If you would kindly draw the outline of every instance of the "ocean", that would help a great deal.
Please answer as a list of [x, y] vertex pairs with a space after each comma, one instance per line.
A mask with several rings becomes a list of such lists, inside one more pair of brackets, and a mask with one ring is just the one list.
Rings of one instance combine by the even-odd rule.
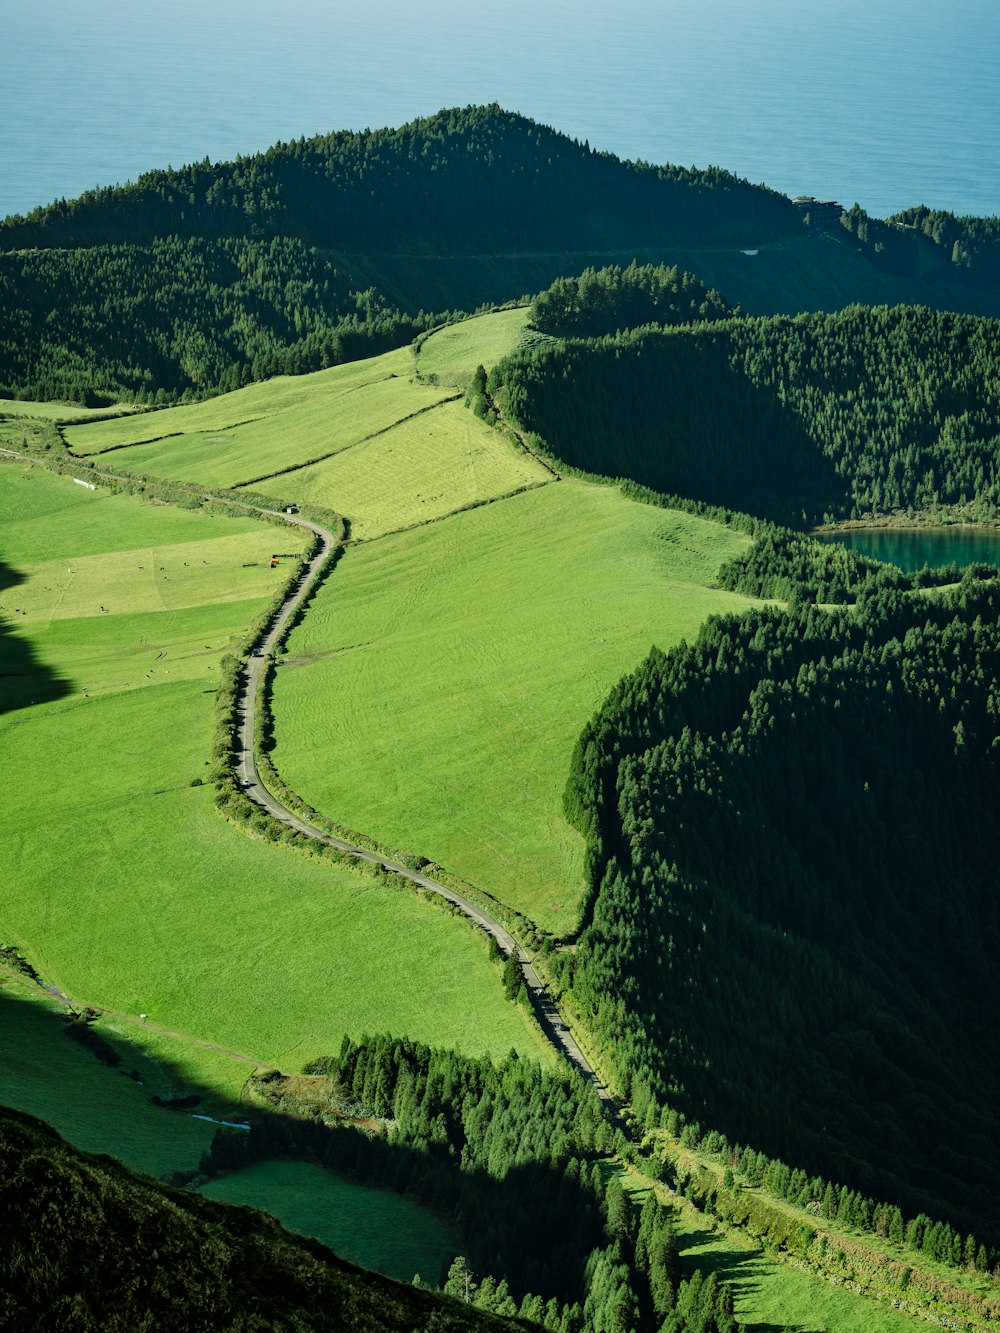
[[992, 0], [622, 0], [615, 6], [583, 0], [512, 0], [483, 8], [458, 0], [292, 0], [278, 6], [254, 0], [90, 0], [0, 0], [0, 217], [99, 185], [131, 180], [146, 169], [204, 158], [219, 160], [263, 149], [275, 141], [339, 129], [396, 125], [447, 106], [495, 101], [621, 156], [700, 166], [716, 164], [789, 194], [809, 193], [885, 215], [917, 202], [971, 214], [1000, 214], [996, 140], [1000, 119], [1000, 4]]

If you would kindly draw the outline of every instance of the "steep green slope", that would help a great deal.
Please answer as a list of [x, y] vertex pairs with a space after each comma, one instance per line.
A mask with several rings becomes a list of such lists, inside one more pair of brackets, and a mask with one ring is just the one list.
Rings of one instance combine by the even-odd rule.
[[194, 1333], [223, 1333], [227, 1330], [328, 1330], [340, 1333], [385, 1333], [389, 1330], [481, 1330], [511, 1328], [510, 1323], [432, 1293], [396, 1283], [346, 1263], [317, 1242], [292, 1235], [266, 1214], [216, 1203], [132, 1173], [109, 1158], [86, 1155], [71, 1148], [49, 1128], [23, 1114], [3, 1109], [0, 1113], [0, 1324], [29, 1333], [61, 1327], [79, 1333], [132, 1333], [139, 1328], [184, 1329]]

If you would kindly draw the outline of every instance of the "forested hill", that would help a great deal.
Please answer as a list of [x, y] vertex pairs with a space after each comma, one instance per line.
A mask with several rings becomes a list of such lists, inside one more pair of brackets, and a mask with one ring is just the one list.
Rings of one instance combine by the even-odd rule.
[[973, 519], [1000, 513], [1000, 323], [917, 308], [850, 308], [836, 314], [726, 320], [682, 329], [645, 329], [595, 340], [577, 340], [522, 349], [493, 369], [488, 386], [501, 411], [565, 462], [593, 473], [631, 478], [658, 491], [733, 507], [799, 526], [804, 523], [937, 505], [957, 507]]
[[0, 247], [8, 249], [150, 243], [154, 238], [171, 235], [209, 239], [295, 237], [320, 249], [458, 254], [541, 248], [564, 250], [651, 244], [759, 244], [792, 236], [802, 229], [797, 213], [784, 196], [715, 168], [703, 171], [622, 161], [495, 105], [447, 110], [396, 129], [339, 133], [277, 145], [263, 153], [216, 165], [207, 162], [147, 173], [134, 184], [91, 191], [0, 224]]
[[[880, 223], [877, 239], [864, 242], [861, 228], [811, 231], [789, 199], [719, 168], [695, 169], [624, 161], [494, 105], [448, 110], [401, 127], [300, 139], [233, 162], [151, 171], [132, 184], [99, 189], [0, 222], [0, 396], [160, 402], [216, 393], [280, 373], [301, 373], [401, 345], [449, 313], [519, 299], [587, 266], [670, 263], [688, 271], [742, 309], [762, 313], [839, 308], [851, 302], [914, 303], [991, 315], [1000, 313], [1000, 280], [965, 282], [966, 269], [937, 260], [937, 246], [913, 228]], [[896, 263], [899, 246], [925, 257], [915, 264]]]
[[1000, 599], [997, 581], [968, 579], [952, 594], [880, 593], [842, 611], [765, 609], [705, 625], [695, 644], [658, 653], [618, 686], [583, 734], [567, 791], [567, 812], [588, 838], [594, 888], [590, 921], [564, 966], [576, 1002], [624, 1090], [650, 1124], [670, 1109], [797, 1168], [788, 1198], [820, 1208], [826, 1190], [819, 1173], [853, 1191], [849, 1221], [873, 1226], [880, 1202], [945, 1221], [979, 1238], [974, 1246], [938, 1230], [929, 1252], [960, 1264], [1000, 1238], [1000, 1175], [993, 1143], [1000, 1060], [995, 1014], [1000, 1000], [1000, 912], [996, 892]]
[[495, 1317], [430, 1292], [399, 1284], [339, 1259], [320, 1243], [290, 1234], [272, 1218], [254, 1210], [219, 1204], [135, 1174], [107, 1157], [80, 1153], [34, 1118], [0, 1107], [0, 1327], [25, 1333], [61, 1329], [81, 1333], [129, 1333], [141, 1329], [183, 1329], [190, 1333], [265, 1330], [281, 1333], [413, 1333], [431, 1328], [447, 1333], [486, 1333], [532, 1326]]

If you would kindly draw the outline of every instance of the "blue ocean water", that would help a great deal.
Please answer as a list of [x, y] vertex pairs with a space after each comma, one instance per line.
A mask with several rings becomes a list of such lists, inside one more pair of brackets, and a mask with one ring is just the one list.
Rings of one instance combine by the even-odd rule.
[[717, 164], [790, 194], [808, 193], [860, 204], [878, 216], [921, 202], [963, 213], [1000, 214], [996, 137], [1000, 119], [1000, 4], [995, 0], [623, 0], [507, 0], [500, 6], [473, 6], [462, 0], [292, 0], [278, 6], [257, 0], [32, 0], [0, 0], [0, 216], [101, 184], [127, 180], [152, 167], [253, 152], [279, 140], [338, 129], [395, 125], [446, 106], [493, 100], [623, 156], [698, 166]]

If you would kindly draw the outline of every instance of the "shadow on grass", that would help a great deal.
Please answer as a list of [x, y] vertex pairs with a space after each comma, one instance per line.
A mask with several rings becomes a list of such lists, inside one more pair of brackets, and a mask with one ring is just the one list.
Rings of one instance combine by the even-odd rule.
[[[737, 1301], [752, 1297], [761, 1291], [766, 1282], [768, 1262], [760, 1249], [724, 1248], [719, 1245], [717, 1234], [698, 1231], [678, 1233], [685, 1278], [700, 1270], [706, 1277], [713, 1273], [732, 1290]], [[795, 1323], [774, 1323], [765, 1320], [744, 1322], [740, 1325], [749, 1333], [825, 1333], [821, 1325]]]
[[[156, 1145], [161, 1179], [180, 1185], [238, 1172], [251, 1164], [272, 1161], [304, 1161], [325, 1168], [340, 1179], [407, 1198], [454, 1226], [460, 1247], [474, 1273], [507, 1275], [512, 1288], [570, 1300], [580, 1292], [587, 1253], [605, 1240], [594, 1194], [561, 1171], [538, 1161], [513, 1165], [498, 1179], [479, 1168], [464, 1168], [442, 1143], [426, 1149], [387, 1140], [374, 1122], [326, 1124], [318, 1117], [226, 1103], [216, 1088], [187, 1082], [181, 1068], [158, 1054], [155, 1061], [119, 1031], [121, 1020], [98, 1021], [83, 1028], [97, 1039], [84, 1044], [67, 1038], [85, 1023], [46, 1005], [7, 999], [17, 984], [12, 981], [0, 989], [0, 1061], [12, 1071], [0, 1093], [0, 1101], [46, 1120], [71, 1142], [88, 1151], [123, 1157], [123, 1140], [149, 1134]], [[250, 1125], [249, 1130], [217, 1126], [209, 1147], [182, 1129], [193, 1114]], [[51, 1065], [52, 1079], [40, 1086], [38, 1065]], [[424, 1275], [433, 1282], [443, 1282], [445, 1272]], [[117, 1064], [108, 1064], [109, 1049]]]
[[16, 589], [25, 579], [25, 575], [0, 560], [0, 714], [61, 698], [70, 693], [71, 683], [58, 675], [40, 659], [31, 643], [18, 632], [18, 622], [24, 618], [23, 609], [18, 606]]

